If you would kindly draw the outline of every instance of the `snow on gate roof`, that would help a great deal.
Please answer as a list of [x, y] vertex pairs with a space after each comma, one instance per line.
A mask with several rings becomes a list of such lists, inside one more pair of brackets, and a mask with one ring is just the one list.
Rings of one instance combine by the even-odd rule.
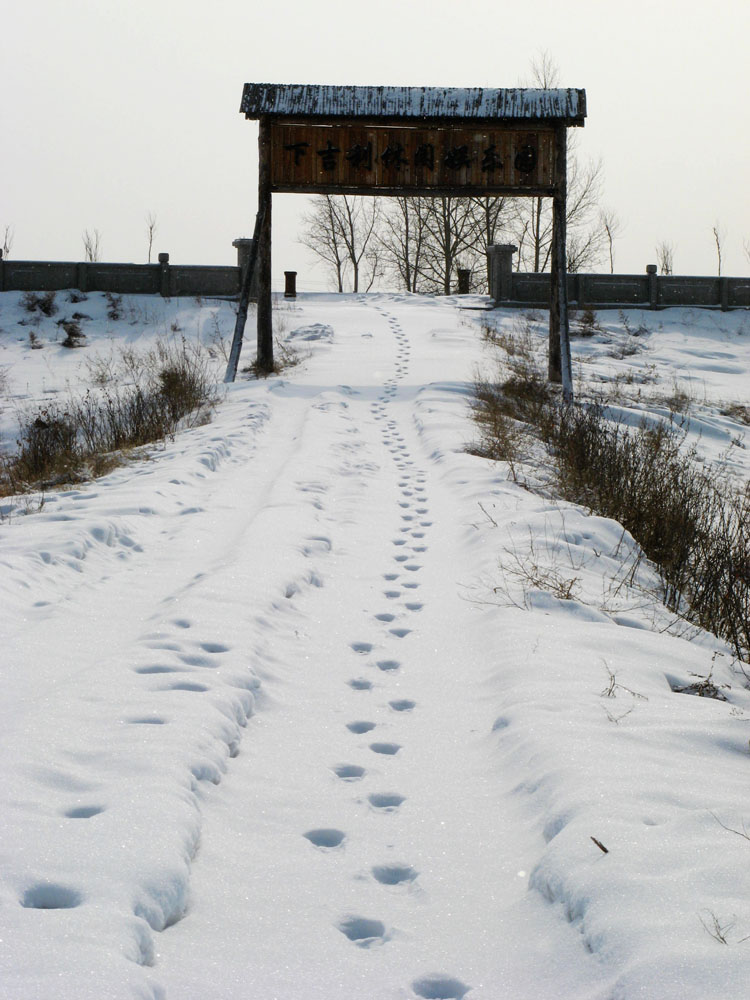
[[245, 83], [240, 111], [251, 120], [265, 115], [290, 118], [386, 118], [496, 120], [552, 120], [558, 124], [583, 125], [586, 114], [586, 98], [584, 89], [540, 89], [524, 88], [502, 89], [475, 88], [388, 87], [260, 84]]

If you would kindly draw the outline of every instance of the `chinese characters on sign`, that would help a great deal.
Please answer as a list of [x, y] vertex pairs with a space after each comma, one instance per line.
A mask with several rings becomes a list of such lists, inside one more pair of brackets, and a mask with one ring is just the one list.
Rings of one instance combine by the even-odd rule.
[[296, 190], [323, 191], [327, 188], [398, 191], [462, 190], [550, 191], [555, 183], [555, 151], [553, 130], [523, 131], [511, 128], [468, 129], [439, 127], [423, 129], [384, 126], [342, 125], [327, 126], [274, 124], [272, 128], [272, 185], [274, 190]]

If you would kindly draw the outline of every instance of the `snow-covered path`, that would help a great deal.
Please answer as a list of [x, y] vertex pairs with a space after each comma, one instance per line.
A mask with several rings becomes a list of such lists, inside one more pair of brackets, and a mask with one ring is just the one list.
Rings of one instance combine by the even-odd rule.
[[[536, 904], [534, 919], [523, 902], [527, 872], [542, 841], [508, 795], [513, 776], [504, 775], [492, 748], [493, 705], [483, 686], [502, 652], [480, 634], [475, 609], [458, 595], [457, 579], [472, 572], [463, 555], [458, 511], [414, 426], [414, 388], [409, 383], [409, 338], [392, 310], [380, 312], [394, 336], [395, 373], [372, 401], [356, 390], [338, 389], [315, 399], [308, 414], [317, 474], [296, 462], [285, 470], [294, 485], [312, 495], [318, 532], [301, 540], [315, 587], [285, 589], [287, 600], [262, 611], [264, 691], [270, 702], [250, 723], [247, 747], [207, 806], [201, 852], [193, 868], [191, 910], [158, 942], [160, 978], [175, 996], [200, 996], [210, 989], [228, 998], [247, 988], [263, 997], [305, 998], [417, 996], [452, 996], [471, 986], [476, 996], [496, 997], [499, 984], [511, 995], [583, 994], [585, 952], [578, 938]], [[339, 358], [348, 375], [356, 359]]]
[[[748, 698], [713, 639], [690, 643], [657, 632], [659, 608], [615, 602], [610, 588], [628, 544], [616, 524], [534, 496], [508, 480], [505, 469], [467, 454], [469, 386], [482, 349], [473, 316], [450, 301], [379, 295], [304, 297], [287, 311], [288, 341], [312, 350], [302, 366], [267, 382], [237, 382], [211, 424], [181, 434], [150, 461], [120, 469], [95, 483], [48, 496], [42, 511], [2, 524], [2, 704], [0, 708], [0, 994], [4, 1000], [240, 1000], [414, 1000], [558, 998], [562, 1000], [739, 1000], [746, 992], [741, 938], [750, 932], [750, 905], [742, 811], [747, 783]], [[673, 690], [713, 671], [730, 700], [687, 698]], [[575, 574], [577, 600], [556, 598], [544, 575]], [[536, 583], [511, 578], [518, 560], [538, 565]], [[729, 947], [709, 934], [715, 917]], [[495, 585], [508, 586], [510, 601], [495, 599]]]

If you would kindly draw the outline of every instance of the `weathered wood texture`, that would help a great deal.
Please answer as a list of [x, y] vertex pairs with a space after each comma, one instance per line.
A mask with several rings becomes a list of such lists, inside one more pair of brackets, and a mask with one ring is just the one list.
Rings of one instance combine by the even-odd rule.
[[409, 119], [495, 121], [499, 119], [514, 120], [548, 120], [570, 125], [583, 125], [586, 114], [585, 90], [581, 89], [384, 87], [348, 86], [290, 85], [261, 83], [245, 83], [240, 110], [250, 119], [268, 115], [278, 118], [373, 118], [398, 120]]
[[272, 166], [271, 181], [273, 191], [317, 193], [347, 192], [412, 194], [449, 192], [466, 194], [519, 193], [552, 194], [556, 186], [554, 129], [520, 130], [516, 128], [440, 128], [388, 127], [369, 124], [321, 125], [280, 123], [271, 125]]
[[242, 276], [242, 282], [232, 344], [224, 380], [227, 384], [235, 381], [238, 364], [243, 342], [251, 291], [257, 260], [259, 244], [259, 238], [263, 222], [263, 214], [260, 210], [256, 215], [253, 238], [248, 261]]
[[270, 125], [267, 119], [262, 118], [260, 122], [259, 135], [259, 187], [258, 204], [262, 219], [258, 240], [258, 290], [257, 313], [257, 366], [260, 371], [269, 372], [273, 369], [273, 363], [272, 272], [272, 250], [271, 241], [272, 227], [271, 146]]
[[566, 247], [567, 139], [565, 127], [559, 127], [556, 137], [556, 151], [558, 183], [553, 199], [553, 227], [551, 265], [551, 298], [549, 322], [549, 381], [562, 382], [564, 400], [569, 403], [573, 401], [572, 377], [569, 338], [569, 323], [567, 298]]

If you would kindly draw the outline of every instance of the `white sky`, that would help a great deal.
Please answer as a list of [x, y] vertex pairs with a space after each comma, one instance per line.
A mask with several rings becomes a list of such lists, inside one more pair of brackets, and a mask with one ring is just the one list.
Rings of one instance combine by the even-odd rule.
[[[560, 85], [586, 88], [589, 114], [578, 145], [582, 156], [604, 159], [606, 205], [614, 207], [626, 226], [616, 246], [616, 271], [642, 272], [662, 239], [674, 243], [677, 272], [716, 274], [716, 255], [711, 228], [718, 221], [725, 232], [723, 274], [749, 273], [742, 241], [750, 241], [750, 122], [747, 74], [750, 0], [630, 0], [625, 4], [600, 0], [538, 0], [524, 5], [504, 0], [381, 0], [369, 5], [341, 2], [198, 0], [3, 0], [0, 63], [2, 67], [0, 233], [10, 224], [16, 233], [11, 255], [17, 259], [81, 259], [84, 228], [102, 233], [103, 260], [146, 260], [145, 215], [152, 210], [159, 220], [155, 247], [181, 263], [236, 263], [233, 238], [251, 234], [256, 204], [257, 127], [237, 112], [244, 82], [513, 87], [528, 81], [530, 61], [546, 49], [560, 68]], [[280, 282], [283, 269], [298, 269], [303, 288], [312, 265], [307, 252], [296, 243], [297, 220], [306, 196], [274, 196], [274, 280]]]

